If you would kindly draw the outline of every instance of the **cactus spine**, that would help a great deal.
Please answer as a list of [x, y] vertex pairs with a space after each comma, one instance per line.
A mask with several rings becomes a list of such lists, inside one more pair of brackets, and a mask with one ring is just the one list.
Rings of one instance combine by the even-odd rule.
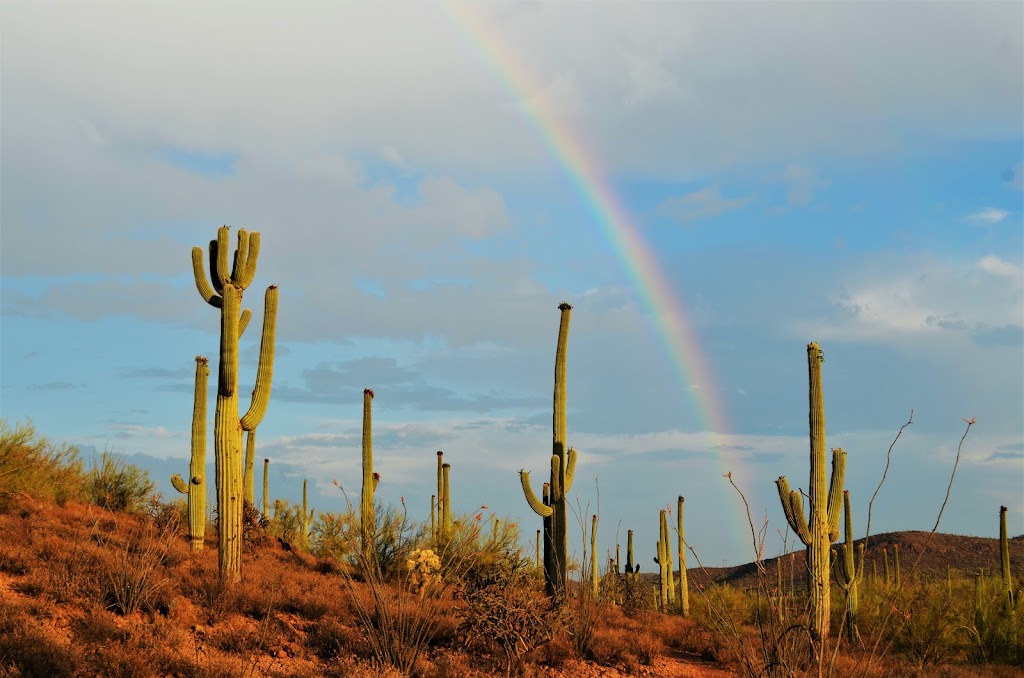
[[686, 547], [684, 533], [684, 518], [683, 514], [684, 506], [684, 497], [680, 495], [677, 501], [678, 556], [680, 575], [680, 612], [682, 616], [689, 617], [689, 606], [688, 583], [686, 560]]
[[844, 520], [845, 542], [840, 546], [841, 552], [837, 560], [836, 577], [838, 586], [846, 592], [847, 605], [846, 613], [848, 638], [850, 642], [859, 642], [859, 632], [857, 626], [858, 602], [858, 586], [863, 579], [863, 571], [865, 547], [864, 543], [857, 545], [855, 554], [854, 540], [849, 492], [844, 490], [843, 494], [844, 506]]
[[254, 480], [254, 470], [256, 430], [254, 429], [246, 432], [246, 443], [244, 461], [244, 472], [243, 481], [245, 501], [251, 506], [255, 507]]
[[1004, 603], [1007, 611], [1013, 610], [1014, 600], [1013, 584], [1010, 566], [1007, 525], [1006, 518], [1007, 510], [1007, 506], [1001, 506], [999, 512], [999, 533], [1000, 565], [1002, 580], [1002, 587], [1005, 593]]
[[374, 397], [373, 389], [365, 388], [363, 394], [362, 451], [362, 478], [360, 512], [361, 540], [365, 555], [371, 552], [375, 534], [375, 505], [374, 494], [380, 477], [373, 469], [372, 428], [372, 401]]
[[830, 598], [830, 544], [838, 538], [841, 494], [843, 489], [846, 453], [839, 449], [833, 450], [831, 483], [826, 486], [825, 457], [825, 416], [821, 377], [822, 351], [816, 342], [807, 345], [809, 380], [810, 476], [810, 491], [809, 495], [810, 521], [805, 520], [802, 497], [799, 491], [790, 491], [786, 476], [780, 476], [776, 483], [780, 498], [788, 524], [807, 547], [809, 605], [810, 609], [810, 633], [815, 640], [827, 639], [829, 632]]
[[251, 317], [251, 311], [241, 309], [242, 295], [255, 276], [260, 244], [260, 233], [239, 229], [237, 246], [232, 263], [229, 267], [229, 228], [223, 225], [209, 246], [210, 280], [205, 276], [202, 247], [192, 248], [193, 271], [197, 290], [206, 302], [221, 311], [218, 385], [215, 418], [215, 460], [218, 521], [218, 563], [220, 580], [236, 584], [241, 578], [243, 485], [242, 431], [252, 431], [259, 425], [265, 415], [271, 391], [278, 296], [277, 285], [271, 285], [265, 292], [263, 325], [256, 381], [249, 408], [243, 416], [239, 417], [238, 376], [238, 341]]
[[572, 306], [563, 302], [559, 307], [561, 314], [556, 351], [553, 400], [553, 443], [549, 495], [549, 503], [544, 503], [537, 498], [530, 484], [528, 471], [520, 470], [520, 477], [525, 497], [532, 509], [544, 519], [550, 518], [550, 528], [545, 522], [545, 530], [551, 537], [544, 540], [551, 545], [545, 555], [545, 582], [548, 595], [559, 600], [563, 598], [567, 588], [567, 495], [572, 486], [577, 455], [575, 450], [566, 446], [566, 352]]
[[194, 404], [191, 439], [191, 456], [189, 474], [190, 481], [186, 484], [177, 473], [172, 476], [171, 481], [176, 490], [188, 496], [188, 514], [190, 545], [192, 551], [203, 551], [205, 534], [207, 486], [205, 477], [207, 397], [209, 370], [207, 357], [195, 356], [196, 368], [194, 394]]
[[269, 459], [264, 458], [263, 475], [263, 515], [265, 519], [269, 519]]

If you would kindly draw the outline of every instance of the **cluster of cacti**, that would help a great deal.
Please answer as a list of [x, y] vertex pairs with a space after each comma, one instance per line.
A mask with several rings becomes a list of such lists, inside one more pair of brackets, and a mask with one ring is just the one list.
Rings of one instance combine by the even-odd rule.
[[196, 365], [191, 442], [191, 457], [189, 471], [189, 480], [186, 484], [177, 473], [172, 476], [171, 481], [176, 490], [188, 496], [188, 515], [190, 546], [192, 550], [198, 551], [203, 549], [205, 536], [207, 491], [206, 474], [206, 427], [208, 378], [210, 372], [207, 358], [197, 355], [195, 359]]
[[241, 578], [242, 520], [244, 496], [243, 484], [242, 432], [254, 430], [262, 420], [268, 405], [272, 380], [278, 292], [276, 285], [269, 286], [265, 295], [263, 325], [256, 382], [249, 408], [244, 415], [239, 416], [238, 371], [239, 338], [244, 331], [251, 316], [251, 311], [241, 309], [243, 293], [255, 276], [260, 244], [260, 234], [239, 229], [237, 247], [229, 267], [229, 229], [226, 225], [218, 230], [217, 239], [209, 243], [210, 277], [208, 281], [204, 271], [202, 247], [192, 249], [193, 272], [197, 290], [207, 303], [221, 311], [217, 399], [215, 415], [215, 465], [218, 523], [218, 564], [221, 581], [236, 582]]
[[804, 518], [803, 499], [800, 491], [790, 491], [786, 476], [781, 476], [776, 482], [780, 498], [788, 524], [807, 548], [809, 606], [810, 610], [809, 626], [812, 637], [817, 640], [828, 638], [829, 632], [830, 598], [830, 561], [831, 545], [838, 537], [841, 499], [845, 472], [845, 452], [838, 448], [833, 451], [831, 482], [826, 486], [825, 419], [821, 375], [822, 352], [818, 344], [813, 342], [807, 345], [809, 380], [810, 476], [809, 506], [810, 510], [809, 521]]
[[372, 423], [372, 401], [374, 397], [373, 389], [365, 388], [363, 394], [362, 449], [362, 476], [360, 510], [360, 531], [361, 543], [364, 553], [368, 553], [372, 547], [376, 530], [375, 513], [375, 491], [381, 476], [373, 470]]
[[553, 403], [553, 451], [550, 462], [551, 470], [547, 501], [538, 499], [531, 486], [528, 471], [520, 470], [520, 478], [525, 496], [532, 509], [545, 520], [545, 581], [547, 594], [559, 600], [564, 596], [567, 584], [568, 559], [567, 532], [567, 495], [572, 485], [577, 455], [575, 450], [566, 446], [566, 351], [572, 305], [563, 302], [559, 307], [561, 314], [556, 352]]
[[854, 549], [854, 540], [849, 492], [844, 490], [843, 494], [844, 506], [844, 519], [845, 541], [840, 546], [840, 553], [837, 559], [836, 578], [838, 586], [846, 592], [846, 625], [848, 637], [851, 642], [856, 642], [859, 638], [859, 633], [857, 625], [859, 583], [863, 580], [863, 570], [865, 546], [863, 542]]

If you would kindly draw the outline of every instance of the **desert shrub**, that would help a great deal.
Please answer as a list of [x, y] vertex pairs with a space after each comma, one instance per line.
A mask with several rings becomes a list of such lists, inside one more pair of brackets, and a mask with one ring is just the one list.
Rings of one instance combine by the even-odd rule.
[[172, 535], [161, 537], [148, 525], [140, 533], [133, 535], [119, 543], [111, 542], [108, 547], [112, 557], [107, 569], [107, 583], [105, 599], [110, 609], [122, 615], [129, 615], [140, 609], [155, 610], [167, 604], [160, 595], [170, 581], [163, 574], [162, 564], [166, 555]]
[[188, 502], [185, 498], [176, 499], [170, 502], [164, 502], [163, 497], [160, 493], [152, 493], [147, 502], [147, 514], [160, 533], [169, 532], [176, 535], [183, 535], [187, 533], [188, 527]]
[[77, 674], [77, 661], [72, 651], [53, 641], [33, 626], [32, 621], [24, 616], [17, 608], [0, 601], [0, 674], [16, 676], [58, 678], [71, 677]]
[[321, 660], [328, 661], [348, 655], [354, 655], [369, 658], [372, 654], [360, 631], [341, 623], [335, 619], [324, 617], [314, 622], [306, 635], [306, 644]]
[[628, 616], [636, 616], [654, 610], [656, 606], [653, 585], [642, 577], [634, 573], [633, 575], [627, 574], [621, 575], [619, 580], [621, 605], [624, 613]]
[[278, 538], [288, 544], [298, 545], [302, 526], [302, 507], [282, 499], [275, 499], [272, 506], [272, 517], [267, 528], [267, 534]]
[[82, 496], [82, 465], [77, 448], [66, 444], [55, 446], [37, 434], [30, 421], [18, 422], [12, 430], [5, 419], [0, 419], [0, 510], [7, 510], [14, 496], [18, 494], [24, 494], [35, 498], [52, 500], [62, 505], [69, 500]]
[[311, 552], [321, 558], [339, 561], [350, 557], [358, 551], [360, 539], [358, 514], [351, 509], [341, 513], [319, 512], [311, 528]]
[[105, 450], [98, 460], [94, 458], [86, 475], [85, 482], [86, 495], [92, 503], [112, 511], [127, 512], [142, 512], [147, 508], [149, 498], [155, 488], [155, 483], [150, 479], [149, 472], [127, 462], [118, 456]]
[[549, 641], [564, 625], [563, 608], [555, 607], [536, 589], [530, 563], [508, 553], [505, 558], [485, 563], [477, 563], [465, 572], [462, 583], [463, 619], [460, 628], [466, 643], [500, 651], [504, 659], [506, 673], [521, 672], [524, 655]]

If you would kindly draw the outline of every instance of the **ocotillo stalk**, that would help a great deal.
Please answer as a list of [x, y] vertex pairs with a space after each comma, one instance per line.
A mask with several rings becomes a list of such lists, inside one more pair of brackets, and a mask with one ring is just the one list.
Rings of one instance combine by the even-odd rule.
[[266, 289], [262, 333], [256, 381], [249, 408], [243, 416], [239, 417], [238, 371], [238, 342], [251, 316], [250, 310], [241, 311], [242, 294], [254, 278], [260, 245], [260, 234], [239, 229], [237, 246], [233, 259], [233, 265], [229, 265], [229, 228], [225, 226], [218, 229], [217, 238], [209, 246], [210, 280], [205, 276], [202, 247], [192, 248], [192, 259], [195, 282], [199, 293], [208, 304], [221, 310], [218, 385], [215, 418], [215, 458], [218, 522], [218, 559], [219, 575], [222, 582], [235, 583], [241, 580], [242, 516], [244, 498], [243, 483], [242, 431], [251, 431], [259, 425], [265, 415], [270, 396], [273, 367], [278, 290], [275, 284]]
[[809, 631], [815, 640], [827, 639], [829, 632], [830, 598], [830, 545], [838, 537], [841, 499], [844, 479], [846, 453], [839, 449], [833, 450], [831, 482], [826, 485], [825, 420], [821, 374], [822, 352], [816, 342], [807, 345], [809, 390], [810, 466], [809, 521], [804, 518], [803, 499], [799, 491], [790, 491], [786, 476], [781, 476], [776, 483], [786, 518], [791, 528], [800, 538], [807, 548], [809, 604]]
[[899, 544], [894, 542], [893, 546], [894, 578], [897, 589], [901, 587], [901, 576], [899, 552]]
[[372, 420], [372, 401], [374, 397], [373, 389], [365, 388], [363, 394], [362, 451], [362, 477], [360, 511], [361, 543], [365, 554], [369, 554], [374, 541], [375, 531], [375, 505], [374, 494], [380, 476], [373, 471]]
[[256, 429], [246, 432], [246, 440], [244, 462], [244, 473], [243, 480], [245, 500], [251, 507], [255, 507], [254, 480], [254, 465], [255, 455]]
[[592, 593], [595, 600], [598, 598], [599, 594], [598, 559], [597, 558], [597, 524], [598, 522], [596, 514], [592, 515], [591, 528], [591, 575]]
[[844, 518], [845, 542], [840, 546], [841, 552], [837, 559], [836, 578], [839, 587], [846, 592], [847, 606], [846, 612], [847, 630], [848, 638], [851, 643], [859, 641], [859, 633], [857, 625], [858, 603], [858, 586], [863, 577], [863, 568], [865, 547], [863, 542], [857, 546], [855, 551], [849, 492], [844, 490]]
[[551, 557], [545, 557], [545, 581], [547, 594], [557, 600], [563, 599], [567, 586], [568, 547], [567, 542], [567, 496], [572, 486], [577, 455], [575, 450], [566, 446], [566, 352], [572, 306], [563, 302], [559, 307], [561, 315], [556, 351], [553, 400], [553, 444], [551, 460], [550, 504], [542, 503], [534, 493], [529, 481], [529, 472], [521, 469], [520, 474], [524, 494], [530, 506], [541, 518], [551, 518], [550, 532]]
[[191, 439], [191, 456], [189, 474], [190, 481], [186, 484], [177, 473], [171, 477], [172, 485], [180, 492], [188, 495], [188, 514], [190, 545], [191, 550], [198, 551], [203, 550], [205, 533], [207, 488], [206, 477], [206, 427], [208, 380], [210, 372], [207, 357], [196, 356], [196, 366], [193, 415]]
[[269, 459], [264, 458], [263, 475], [263, 515], [265, 519], [269, 519]]
[[1013, 584], [1010, 566], [1008, 540], [1007, 524], [1006, 520], [1007, 506], [1001, 506], [999, 513], [999, 536], [1000, 558], [1000, 565], [1002, 580], [1002, 587], [1005, 593], [1004, 603], [1007, 610], [1013, 610], [1014, 600]]
[[443, 518], [443, 507], [447, 500], [444, 492], [443, 469], [443, 451], [438, 450], [437, 453], [437, 494], [436, 517], [438, 527], [437, 535], [438, 539], [442, 540], [446, 539], [445, 528]]
[[682, 616], [689, 617], [688, 580], [686, 562], [686, 547], [684, 533], [684, 496], [678, 496], [677, 507], [678, 512], [677, 519], [678, 541], [678, 557], [680, 573], [680, 611]]
[[452, 507], [450, 483], [450, 473], [451, 465], [445, 462], [442, 467], [443, 486], [444, 498], [442, 516], [442, 529], [447, 538], [451, 537], [453, 524], [451, 507]]

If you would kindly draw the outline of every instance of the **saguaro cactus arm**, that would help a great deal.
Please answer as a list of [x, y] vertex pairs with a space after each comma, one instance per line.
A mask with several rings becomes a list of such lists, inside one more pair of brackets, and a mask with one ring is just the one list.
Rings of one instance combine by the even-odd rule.
[[840, 513], [843, 502], [845, 475], [846, 453], [843, 449], [837, 448], [832, 451], [832, 470], [830, 480], [827, 509], [829, 528], [829, 543], [834, 542], [839, 536]]
[[179, 474], [173, 474], [171, 477], [171, 482], [174, 488], [179, 492], [183, 494], [189, 494], [190, 488], [188, 484], [186, 484]]
[[802, 495], [797, 491], [791, 491], [786, 476], [780, 476], [776, 482], [781, 504], [788, 524], [806, 546], [810, 544], [810, 532], [804, 515]]
[[278, 299], [278, 289], [276, 285], [272, 285], [266, 290], [263, 326], [256, 381], [249, 409], [240, 421], [243, 430], [250, 431], [257, 427], [261, 422], [266, 412], [270, 397], [273, 372], [274, 352], [276, 333], [276, 322]]
[[553, 511], [552, 507], [541, 502], [536, 496], [531, 486], [529, 476], [531, 472], [524, 470], [520, 470], [519, 473], [521, 482], [526, 500], [535, 513], [541, 517], [546, 518], [551, 516]]

